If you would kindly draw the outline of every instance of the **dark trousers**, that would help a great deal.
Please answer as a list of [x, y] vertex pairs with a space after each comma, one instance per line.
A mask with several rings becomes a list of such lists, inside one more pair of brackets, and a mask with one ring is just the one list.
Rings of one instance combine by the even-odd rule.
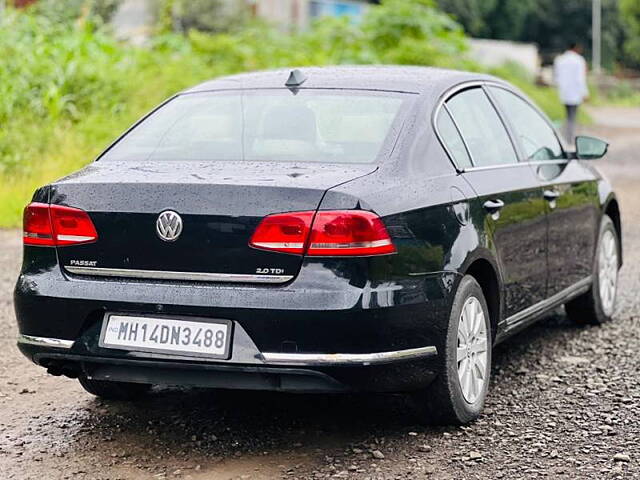
[[567, 116], [565, 131], [565, 138], [569, 144], [574, 144], [575, 138], [577, 123], [578, 105], [565, 105]]

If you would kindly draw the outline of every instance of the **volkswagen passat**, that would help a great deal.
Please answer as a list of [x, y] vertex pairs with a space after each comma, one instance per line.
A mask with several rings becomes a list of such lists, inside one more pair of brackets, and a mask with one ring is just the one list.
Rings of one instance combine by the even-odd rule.
[[108, 399], [133, 399], [157, 384], [300, 392], [407, 392], [427, 422], [465, 423], [479, 416], [489, 387], [492, 347], [560, 305], [579, 323], [602, 323], [614, 314], [618, 270], [621, 264], [620, 215], [615, 193], [589, 161], [606, 155], [606, 142], [579, 136], [574, 149], [566, 149], [548, 120], [517, 88], [490, 76], [423, 68], [364, 67], [265, 72], [213, 80], [174, 96], [136, 124], [85, 169], [37, 190], [24, 215], [24, 261], [14, 294], [20, 332], [19, 347], [25, 355], [52, 374], [76, 377], [88, 392]]

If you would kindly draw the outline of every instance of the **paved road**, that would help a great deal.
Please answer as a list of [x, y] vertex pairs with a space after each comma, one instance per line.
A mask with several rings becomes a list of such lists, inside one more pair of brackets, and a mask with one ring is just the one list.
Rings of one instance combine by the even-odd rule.
[[411, 423], [399, 398], [378, 396], [290, 396], [258, 393], [222, 394], [200, 390], [159, 390], [140, 404], [105, 403], [85, 394], [74, 380], [50, 377], [21, 357], [14, 345], [16, 332], [11, 305], [11, 291], [20, 261], [20, 238], [16, 231], [0, 232], [0, 374], [0, 470], [2, 479], [123, 479], [172, 478], [195, 479], [348, 478], [359, 479], [432, 478], [436, 479], [485, 478], [640, 478], [640, 359], [639, 285], [640, 239], [640, 130], [627, 126], [640, 124], [640, 115], [630, 110], [596, 112], [602, 125], [591, 129], [614, 143], [609, 159], [600, 166], [616, 183], [621, 196], [625, 228], [626, 264], [622, 271], [620, 305], [615, 321], [603, 327], [577, 328], [560, 312], [497, 348], [491, 391], [485, 413], [473, 426], [457, 428], [427, 428]]

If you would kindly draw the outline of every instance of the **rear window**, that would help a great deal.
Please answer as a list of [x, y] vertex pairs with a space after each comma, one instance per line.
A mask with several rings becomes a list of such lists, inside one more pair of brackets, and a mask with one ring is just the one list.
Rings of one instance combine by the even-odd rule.
[[302, 89], [295, 94], [288, 90], [266, 90], [198, 93], [180, 95], [157, 110], [118, 141], [101, 159], [123, 161], [159, 161], [184, 160], [205, 161], [228, 160], [291, 162], [356, 163], [372, 163], [376, 158], [398, 119], [403, 106], [412, 96], [407, 94], [340, 91], [306, 90]]

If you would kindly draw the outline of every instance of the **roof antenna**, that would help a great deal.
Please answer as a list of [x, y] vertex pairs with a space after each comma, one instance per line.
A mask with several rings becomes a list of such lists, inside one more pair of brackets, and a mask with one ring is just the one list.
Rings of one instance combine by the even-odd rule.
[[297, 93], [298, 88], [308, 79], [305, 74], [298, 69], [295, 69], [291, 71], [287, 81], [286, 80], [285, 86], [290, 89], [293, 93]]

